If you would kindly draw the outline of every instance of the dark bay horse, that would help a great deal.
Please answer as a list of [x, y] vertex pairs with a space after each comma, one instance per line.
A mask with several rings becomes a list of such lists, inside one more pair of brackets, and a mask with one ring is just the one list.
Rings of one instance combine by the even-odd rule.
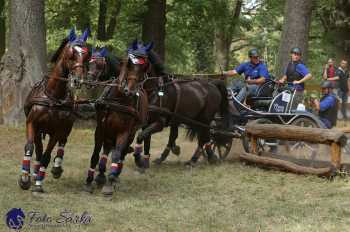
[[[111, 75], [116, 74], [116, 78], [106, 87], [102, 95], [96, 102], [97, 126], [95, 132], [95, 147], [91, 158], [90, 167], [86, 181], [85, 190], [92, 193], [92, 182], [94, 178], [95, 169], [99, 160], [99, 154], [103, 145], [103, 154], [100, 160], [99, 169], [100, 173], [97, 177], [97, 182], [101, 184], [105, 182], [104, 172], [106, 171], [106, 164], [109, 152], [112, 150], [112, 160], [110, 173], [102, 191], [106, 195], [112, 195], [114, 190], [113, 186], [122, 171], [123, 165], [123, 161], [127, 153], [127, 151], [134, 138], [136, 131], [147, 119], [147, 109], [148, 107], [147, 96], [141, 89], [137, 89], [137, 83], [143, 80], [145, 71], [149, 66], [149, 61], [145, 58], [135, 58], [132, 54], [128, 54], [128, 59], [123, 61], [115, 57], [106, 55], [106, 50], [102, 49], [92, 54], [90, 62], [88, 75], [94, 79], [106, 79], [106, 75]], [[143, 163], [140, 159], [135, 159], [137, 165], [142, 167]], [[148, 45], [146, 49], [151, 49], [151, 45]]]
[[[121, 69], [121, 59], [107, 52], [107, 51], [104, 47], [98, 51], [94, 51], [89, 63], [88, 80], [108, 81], [107, 82], [119, 76]], [[106, 165], [110, 149], [107, 143], [106, 143], [96, 142], [91, 161], [91, 168], [90, 173], [87, 179], [87, 183], [86, 190], [90, 192], [92, 191], [91, 182], [94, 179], [98, 185], [102, 185], [106, 183], [106, 178], [105, 174], [106, 170]], [[165, 75], [164, 67], [162, 62], [157, 55], [151, 49], [148, 53], [149, 61], [151, 65], [148, 69], [148, 75], [159, 76]], [[171, 132], [173, 138], [165, 150], [169, 154], [170, 150], [174, 153], [178, 154], [180, 149], [175, 143], [175, 140], [177, 136], [177, 127], [174, 127], [175, 133]], [[145, 157], [150, 157], [150, 136], [145, 141]], [[103, 138], [100, 135], [101, 125], [98, 123], [95, 133], [95, 140], [98, 141]], [[97, 123], [100, 122], [103, 117], [104, 112], [97, 108]], [[104, 89], [104, 92], [100, 98], [104, 98], [110, 89], [112, 87], [108, 86]], [[98, 174], [93, 178], [99, 156], [100, 158], [98, 168]], [[143, 164], [137, 156], [136, 161], [138, 167], [143, 168]], [[133, 152], [133, 148], [129, 147], [127, 153]], [[101, 157], [99, 154], [103, 145], [103, 151]], [[134, 41], [133, 46], [137, 46], [137, 41]], [[164, 157], [164, 151], [161, 157]], [[172, 126], [170, 130], [174, 130]]]
[[[25, 190], [29, 189], [31, 184], [30, 171], [31, 160], [34, 149], [36, 154], [36, 161], [33, 174], [35, 180], [35, 184], [32, 191], [41, 193], [44, 192], [42, 185], [49, 162], [51, 158], [51, 152], [58, 141], [57, 155], [54, 159], [54, 164], [52, 171], [54, 178], [59, 178], [63, 172], [62, 165], [65, 144], [72, 128], [75, 117], [73, 116], [74, 98], [73, 94], [69, 87], [69, 83], [73, 87], [76, 80], [81, 80], [84, 74], [83, 65], [84, 61], [88, 58], [85, 44], [90, 30], [86, 30], [80, 38], [76, 36], [74, 29], [72, 29], [67, 37], [62, 42], [60, 46], [51, 59], [53, 66], [52, 70], [49, 75], [36, 84], [28, 95], [24, 105], [24, 109], [26, 117], [26, 134], [27, 142], [24, 148], [25, 152], [22, 164], [22, 173], [19, 180], [20, 187]], [[49, 136], [48, 144], [44, 153], [42, 139], [47, 133]]]
[[[146, 128], [138, 134], [135, 149], [135, 157], [140, 156], [142, 152], [142, 142], [153, 134], [160, 131], [167, 125], [172, 125], [175, 129], [178, 124], [183, 123], [189, 126], [189, 134], [191, 138], [198, 137], [198, 146], [194, 154], [188, 164], [195, 163], [204, 149], [208, 156], [209, 162], [215, 162], [217, 158], [212, 150], [210, 140], [210, 129], [209, 125], [214, 118], [215, 114], [219, 113], [228, 121], [227, 113], [228, 107], [227, 92], [224, 81], [218, 80], [211, 81], [205, 80], [177, 80], [173, 81], [166, 76], [147, 78], [143, 84], [143, 88], [147, 93], [150, 107], [148, 124]], [[130, 51], [136, 54], [143, 50], [142, 43], [134, 51]], [[148, 157], [145, 158], [145, 166], [148, 166]]]

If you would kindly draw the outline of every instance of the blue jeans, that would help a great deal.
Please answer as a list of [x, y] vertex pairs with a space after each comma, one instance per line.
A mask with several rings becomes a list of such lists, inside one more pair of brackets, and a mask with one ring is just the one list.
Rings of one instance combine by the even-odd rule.
[[256, 96], [257, 91], [259, 87], [259, 85], [251, 84], [245, 87], [241, 88], [241, 89], [236, 97], [240, 102], [243, 102], [247, 96]]
[[338, 95], [341, 100], [342, 100], [340, 110], [341, 108], [341, 112], [343, 116], [343, 119], [347, 120], [347, 105], [348, 97], [347, 92], [343, 91], [339, 89], [338, 90]]

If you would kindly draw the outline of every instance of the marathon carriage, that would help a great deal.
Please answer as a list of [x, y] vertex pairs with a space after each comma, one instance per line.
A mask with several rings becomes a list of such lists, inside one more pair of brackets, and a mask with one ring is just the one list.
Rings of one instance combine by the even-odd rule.
[[[216, 129], [212, 129], [212, 134], [213, 150], [222, 160], [226, 158], [230, 151], [232, 144], [234, 138], [241, 138], [245, 152], [251, 152], [249, 141], [245, 133], [244, 127], [249, 121], [253, 121], [257, 123], [268, 124], [296, 125], [297, 126], [326, 128], [321, 120], [314, 114], [305, 110], [304, 104], [299, 104], [296, 110], [292, 109], [293, 102], [296, 91], [287, 87], [280, 86], [277, 82], [270, 80], [258, 88], [257, 96], [247, 99], [247, 103], [249, 103], [250, 107], [239, 101], [236, 97], [240, 88], [245, 86], [236, 82], [233, 88], [228, 88], [228, 94], [230, 102], [229, 110], [231, 119], [230, 125], [222, 125], [221, 118], [217, 117], [213, 125]], [[268, 149], [274, 152], [280, 143], [277, 141], [267, 141], [260, 139], [257, 143], [259, 151], [265, 151]], [[314, 154], [316, 150], [314, 146], [300, 142], [290, 142], [286, 145], [291, 149], [307, 148]], [[225, 136], [224, 143], [219, 144], [217, 141], [222, 140]], [[229, 130], [223, 130], [223, 128], [229, 128]]]

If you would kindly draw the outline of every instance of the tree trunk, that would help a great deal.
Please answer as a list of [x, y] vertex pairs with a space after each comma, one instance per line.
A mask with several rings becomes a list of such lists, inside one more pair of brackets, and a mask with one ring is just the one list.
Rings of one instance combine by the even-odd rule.
[[82, 9], [76, 12], [78, 12], [77, 19], [77, 29], [83, 31], [87, 28], [90, 28], [91, 21], [90, 19], [90, 15], [91, 13], [89, 11], [90, 1], [92, 0], [79, 0], [78, 5], [79, 9]]
[[5, 0], [0, 0], [0, 60], [1, 58], [5, 52], [6, 44], [6, 34], [5, 17]]
[[1, 82], [0, 89], [0, 119], [2, 123], [9, 124], [17, 124], [24, 119], [23, 107], [24, 101], [31, 88], [35, 82], [43, 77], [43, 73], [46, 72], [46, 44], [44, 6], [44, 0], [12, 0], [9, 2], [10, 18], [10, 24], [8, 50], [0, 61], [0, 78]]
[[[230, 17], [228, 21], [229, 21], [228, 25], [226, 25], [219, 24], [216, 28], [215, 35], [215, 45], [216, 65], [216, 71], [226, 70], [229, 68], [230, 60], [230, 50], [232, 42], [233, 37], [237, 26], [239, 22], [239, 19], [243, 2], [242, 0], [237, 0], [233, 11], [231, 15], [231, 12], [229, 16]], [[223, 10], [227, 10], [229, 8], [226, 4]]]
[[107, 34], [106, 35], [107, 39], [109, 39], [113, 38], [113, 37], [115, 30], [117, 22], [117, 16], [119, 15], [121, 7], [121, 0], [114, 0], [113, 7], [110, 18], [109, 23], [107, 30]]
[[103, 41], [107, 40], [106, 39], [106, 18], [107, 10], [108, 0], [100, 0], [99, 3], [99, 9], [98, 24], [97, 39]]
[[153, 41], [155, 44], [154, 48], [155, 52], [156, 52], [164, 62], [165, 54], [165, 37], [166, 15], [166, 0], [147, 0], [146, 3], [148, 9], [145, 13], [142, 29], [142, 40], [145, 42], [149, 42]]
[[311, 20], [312, 8], [313, 4], [312, 0], [287, 0], [285, 4], [285, 15], [279, 52], [279, 60], [278, 65], [276, 70], [278, 76], [281, 76], [285, 67], [290, 60], [290, 49], [293, 47], [298, 47], [302, 50], [303, 56], [302, 60], [306, 63], [307, 62], [308, 42], [309, 31]]

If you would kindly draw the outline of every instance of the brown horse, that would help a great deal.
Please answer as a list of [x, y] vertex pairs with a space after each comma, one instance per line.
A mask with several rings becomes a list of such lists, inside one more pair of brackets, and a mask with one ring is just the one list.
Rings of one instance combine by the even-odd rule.
[[[89, 76], [100, 79], [104, 79], [104, 75], [114, 75], [119, 73], [118, 78], [112, 81], [111, 85], [106, 87], [104, 92], [101, 97], [97, 100], [96, 104], [97, 126], [95, 132], [95, 147], [91, 158], [90, 167], [86, 181], [85, 190], [89, 192], [93, 192], [92, 185], [96, 166], [99, 160], [99, 154], [103, 145], [104, 150], [100, 162], [100, 166], [105, 166], [109, 152], [112, 150], [112, 160], [110, 173], [106, 182], [102, 190], [104, 194], [109, 196], [113, 194], [113, 186], [121, 172], [123, 165], [123, 161], [127, 153], [127, 151], [134, 138], [136, 131], [142, 124], [146, 122], [147, 108], [147, 97], [143, 91], [137, 88], [137, 83], [143, 80], [145, 71], [149, 66], [149, 61], [145, 58], [134, 57], [132, 54], [128, 54], [128, 59], [121, 61], [117, 59], [105, 58], [106, 49], [103, 49], [92, 54], [89, 67]], [[141, 159], [136, 159], [137, 165], [142, 166]], [[101, 184], [105, 181], [100, 181]]]
[[[189, 138], [198, 137], [198, 146], [194, 154], [188, 164], [193, 165], [198, 159], [203, 150], [206, 152], [209, 162], [216, 162], [217, 158], [212, 149], [212, 145], [210, 142], [210, 124], [213, 120], [216, 114], [222, 114], [226, 125], [229, 120], [227, 112], [228, 108], [227, 92], [224, 81], [218, 80], [209, 81], [204, 79], [200, 80], [170, 80], [167, 75], [147, 78], [142, 85], [147, 94], [149, 101], [149, 117], [148, 124], [137, 136], [135, 148], [135, 157], [140, 156], [142, 151], [142, 143], [145, 139], [149, 139], [152, 134], [161, 131], [165, 127], [169, 125], [176, 129], [180, 123], [186, 124], [189, 128]], [[170, 130], [174, 132], [170, 134], [169, 144], [173, 144], [177, 136], [176, 131]], [[144, 165], [146, 168], [149, 164], [149, 156], [144, 157]], [[144, 50], [142, 46], [138, 46], [134, 51]]]
[[[67, 37], [62, 42], [59, 48], [50, 60], [54, 64], [51, 73], [43, 78], [40, 82], [33, 87], [26, 100], [24, 108], [26, 119], [26, 134], [27, 142], [24, 148], [25, 152], [22, 164], [22, 173], [19, 180], [20, 187], [25, 190], [29, 189], [31, 184], [30, 173], [30, 164], [34, 148], [36, 155], [36, 161], [33, 174], [35, 181], [35, 185], [32, 191], [41, 193], [44, 192], [42, 185], [45, 175], [45, 173], [51, 158], [51, 153], [57, 142], [58, 142], [57, 154], [54, 160], [54, 165], [52, 171], [54, 178], [59, 178], [63, 172], [62, 165], [65, 144], [70, 133], [75, 119], [73, 110], [74, 104], [74, 99], [73, 94], [69, 87], [68, 82], [73, 88], [76, 81], [82, 80], [84, 72], [83, 67], [84, 60], [88, 58], [86, 54], [87, 50], [84, 45], [89, 33], [88, 29], [78, 39], [73, 28]], [[47, 133], [49, 136], [48, 144], [44, 153], [42, 139]]]

